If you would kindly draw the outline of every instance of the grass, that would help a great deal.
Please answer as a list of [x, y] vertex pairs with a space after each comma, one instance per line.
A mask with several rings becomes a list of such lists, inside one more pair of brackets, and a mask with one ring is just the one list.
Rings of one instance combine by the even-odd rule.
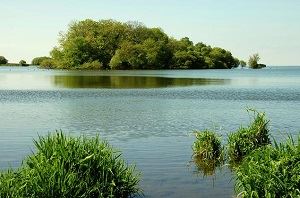
[[229, 161], [234, 164], [242, 161], [242, 159], [254, 150], [271, 143], [269, 135], [269, 130], [268, 126], [269, 120], [267, 120], [264, 113], [261, 113], [254, 110], [247, 110], [253, 112], [254, 116], [253, 115], [253, 120], [248, 127], [240, 127], [237, 132], [236, 132], [229, 134], [228, 139], [228, 153]]
[[215, 132], [207, 130], [203, 131], [199, 131], [195, 132], [196, 140], [193, 145], [193, 160], [196, 166], [204, 175], [205, 176], [214, 174], [216, 167], [217, 167], [222, 164], [223, 160], [223, 147], [222, 147], [220, 138]]
[[30, 197], [34, 198], [41, 197], [57, 197], [61, 198], [74, 197], [81, 197], [85, 198], [90, 197], [129, 197], [139, 193], [140, 191], [138, 187], [139, 179], [139, 175], [135, 173], [135, 168], [126, 164], [121, 158], [121, 153], [113, 149], [107, 142], [103, 141], [98, 137], [90, 138], [84, 136], [78, 137], [70, 137], [65, 135], [61, 132], [56, 132], [55, 134], [40, 138], [34, 142], [37, 151], [26, 159], [24, 160], [22, 165], [18, 170], [14, 171], [10, 170], [0, 175], [0, 197]]
[[262, 197], [271, 198], [287, 198], [300, 197], [300, 135], [299, 135], [297, 144], [290, 136], [286, 143], [277, 144], [275, 141], [275, 146], [267, 145], [269, 146], [262, 147], [256, 150], [247, 156], [236, 170], [237, 178], [236, 191], [239, 192], [242, 197], [248, 198], [258, 198]]

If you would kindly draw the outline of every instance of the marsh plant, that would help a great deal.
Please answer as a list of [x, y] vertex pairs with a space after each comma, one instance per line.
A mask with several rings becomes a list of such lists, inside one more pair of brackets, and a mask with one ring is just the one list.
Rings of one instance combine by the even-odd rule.
[[216, 168], [222, 164], [223, 160], [223, 148], [221, 144], [221, 140], [220, 138], [215, 132], [207, 130], [203, 130], [205, 131], [197, 131], [195, 132], [196, 140], [193, 145], [193, 160], [196, 166], [203, 174], [205, 176], [214, 174]]
[[229, 161], [232, 163], [239, 163], [245, 156], [249, 154], [254, 150], [267, 145], [271, 143], [269, 135], [269, 130], [268, 126], [269, 120], [266, 119], [265, 114], [266, 113], [261, 113], [254, 110], [247, 110], [254, 114], [253, 116], [253, 120], [248, 127], [240, 127], [237, 132], [236, 132], [229, 134], [228, 139], [228, 153]]
[[297, 143], [290, 137], [286, 143], [277, 144], [275, 141], [275, 146], [269, 145], [258, 149], [245, 158], [236, 171], [237, 178], [236, 191], [240, 193], [241, 197], [250, 198], [258, 198], [262, 197], [271, 198], [289, 198], [300, 197], [300, 136], [299, 134]]
[[85, 198], [90, 197], [130, 197], [140, 192], [138, 187], [139, 179], [139, 175], [135, 172], [135, 168], [126, 164], [121, 158], [121, 153], [115, 150], [106, 142], [101, 140], [98, 136], [90, 138], [84, 136], [78, 137], [65, 136], [61, 131], [45, 137], [40, 137], [34, 143], [36, 147], [36, 152], [27, 158], [19, 169], [15, 171], [10, 170], [0, 175], [0, 197], [60, 197], [64, 198], [71, 197], [81, 197]]

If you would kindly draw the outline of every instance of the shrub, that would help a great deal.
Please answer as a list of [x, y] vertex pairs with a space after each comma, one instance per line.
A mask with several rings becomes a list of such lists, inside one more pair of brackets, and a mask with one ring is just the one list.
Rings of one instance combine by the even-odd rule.
[[201, 171], [202, 171], [204, 175], [213, 175], [216, 167], [218, 167], [223, 161], [223, 148], [221, 145], [221, 141], [220, 139], [215, 132], [207, 130], [203, 131], [197, 132], [195, 132], [196, 140], [194, 143], [193, 148], [193, 159], [197, 168]]
[[53, 135], [49, 135], [46, 137], [39, 137], [38, 141], [34, 141], [37, 152], [25, 160], [21, 168], [15, 172], [10, 171], [1, 175], [0, 188], [0, 192], [6, 193], [7, 197], [61, 197], [65, 198], [70, 197], [127, 197], [131, 196], [139, 192], [138, 185], [139, 180], [138, 176], [134, 173], [134, 167], [129, 166], [120, 158], [121, 154], [115, 150], [105, 142], [100, 140], [98, 136], [94, 138], [88, 138], [83, 136], [76, 138], [63, 135], [62, 132], [57, 132]]
[[269, 130], [268, 127], [269, 120], [266, 120], [265, 115], [264, 113], [260, 113], [254, 110], [249, 110], [254, 113], [254, 118], [252, 123], [247, 127], [240, 127], [240, 128], [237, 132], [229, 134], [228, 139], [228, 155], [230, 162], [235, 163], [239, 163], [243, 158], [243, 157], [247, 155], [254, 150], [260, 147], [270, 144]]
[[291, 198], [300, 196], [300, 143], [300, 137], [299, 135], [297, 144], [295, 144], [292, 138], [289, 138], [287, 142], [283, 144], [275, 144], [275, 147], [270, 146], [262, 147], [258, 149], [245, 158], [241, 164], [236, 170], [237, 174], [237, 178], [236, 191], [239, 192], [242, 197], [251, 197], [258, 198], [262, 197], [277, 198]]
[[78, 69], [84, 69], [97, 70], [104, 69], [103, 66], [103, 64], [98, 61], [97, 59], [96, 61], [88, 62], [81, 65]]
[[41, 65], [41, 64], [44, 60], [48, 60], [52, 58], [44, 56], [42, 57], [37, 57], [32, 60], [32, 65]]
[[19, 63], [20, 66], [29, 66], [29, 64], [27, 64], [25, 60], [20, 60]]
[[45, 59], [40, 62], [40, 67], [45, 68], [46, 68], [50, 69], [55, 68], [55, 64], [53, 60], [51, 59]]

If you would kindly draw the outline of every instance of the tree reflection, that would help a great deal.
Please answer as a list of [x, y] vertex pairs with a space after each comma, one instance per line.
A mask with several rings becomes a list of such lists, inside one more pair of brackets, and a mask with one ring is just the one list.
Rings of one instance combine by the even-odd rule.
[[63, 76], [57, 75], [59, 76], [53, 76], [52, 83], [53, 81], [54, 86], [58, 87], [67, 88], [114, 88], [118, 89], [150, 88], [176, 87], [202, 85], [220, 85], [229, 83], [229, 80], [225, 79], [218, 79], [196, 78], [173, 78], [159, 77], [137, 76], [70, 76]]

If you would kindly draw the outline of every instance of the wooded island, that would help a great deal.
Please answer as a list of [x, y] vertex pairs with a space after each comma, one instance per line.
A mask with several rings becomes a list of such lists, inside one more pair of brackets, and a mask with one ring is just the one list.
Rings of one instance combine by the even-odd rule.
[[72, 22], [69, 26], [68, 32], [59, 34], [59, 45], [50, 52], [50, 58], [44, 57], [44, 60], [39, 57], [38, 65], [47, 68], [70, 69], [164, 69], [229, 69], [240, 65], [240, 61], [232, 56], [231, 52], [218, 47], [212, 47], [201, 42], [195, 44], [187, 37], [177, 40], [169, 36], [159, 28], [149, 28], [138, 22], [128, 22], [124, 23], [113, 20], [105, 20], [95, 21], [87, 18], [87, 20]]

